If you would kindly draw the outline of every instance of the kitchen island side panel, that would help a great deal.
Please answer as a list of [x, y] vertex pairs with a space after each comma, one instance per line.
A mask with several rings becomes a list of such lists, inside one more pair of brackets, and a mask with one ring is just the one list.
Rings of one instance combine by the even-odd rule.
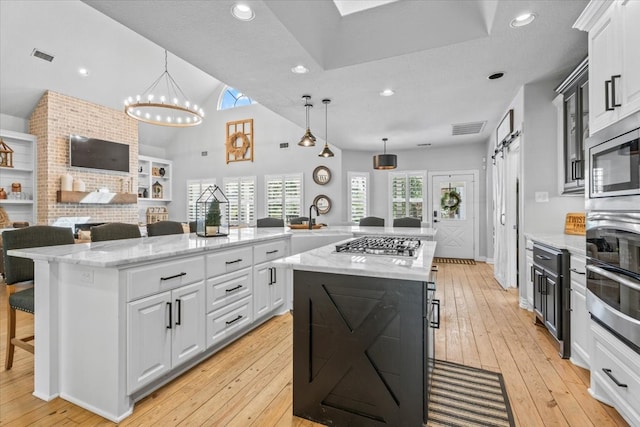
[[338, 426], [420, 426], [425, 418], [425, 396], [426, 366], [424, 320], [425, 282], [302, 271], [294, 270], [294, 372], [293, 407], [294, 415], [322, 423]]

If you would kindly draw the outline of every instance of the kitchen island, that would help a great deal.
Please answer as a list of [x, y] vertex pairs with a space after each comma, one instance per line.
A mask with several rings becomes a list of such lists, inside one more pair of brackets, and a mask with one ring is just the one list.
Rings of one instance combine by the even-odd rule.
[[290, 235], [283, 229], [247, 229], [232, 230], [227, 237], [204, 238], [191, 234], [163, 236], [70, 245], [11, 250], [8, 255], [34, 259], [35, 272], [35, 316], [34, 395], [44, 400], [60, 397], [117, 423], [132, 413], [135, 402], [206, 358], [274, 315], [287, 310], [284, 297], [286, 286], [269, 262], [289, 253]]
[[419, 426], [426, 421], [430, 365], [428, 360], [433, 359], [433, 308], [438, 304], [433, 298], [434, 288], [431, 279], [435, 242], [423, 241], [415, 256], [404, 256], [337, 253], [335, 245], [329, 245], [273, 262], [293, 270], [294, 292], [294, 358], [293, 409], [294, 415], [329, 425], [392, 426]]

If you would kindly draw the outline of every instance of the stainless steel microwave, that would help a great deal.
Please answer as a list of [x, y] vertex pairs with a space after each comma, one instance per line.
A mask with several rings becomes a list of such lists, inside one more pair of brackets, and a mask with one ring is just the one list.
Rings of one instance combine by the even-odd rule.
[[620, 209], [637, 210], [640, 205], [640, 112], [613, 125], [587, 140], [586, 155], [588, 165], [586, 181], [587, 201], [587, 210]]

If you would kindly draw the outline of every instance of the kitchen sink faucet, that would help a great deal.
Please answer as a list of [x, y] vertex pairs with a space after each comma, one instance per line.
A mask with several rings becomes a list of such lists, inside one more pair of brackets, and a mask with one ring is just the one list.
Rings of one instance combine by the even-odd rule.
[[312, 209], [315, 209], [316, 215], [316, 217], [319, 216], [319, 212], [318, 207], [314, 204], [312, 204], [309, 209], [309, 213], [308, 224], [309, 230], [312, 230], [313, 226], [312, 215]]

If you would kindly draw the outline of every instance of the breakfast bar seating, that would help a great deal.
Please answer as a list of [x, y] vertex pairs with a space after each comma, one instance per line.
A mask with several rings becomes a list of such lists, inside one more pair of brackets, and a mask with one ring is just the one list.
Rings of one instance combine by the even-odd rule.
[[[7, 255], [7, 251], [14, 249], [74, 244], [73, 232], [68, 228], [48, 226], [32, 226], [3, 232], [3, 257], [5, 261], [5, 278], [8, 288], [7, 345], [6, 349], [5, 369], [10, 370], [13, 364], [14, 350], [16, 346], [34, 354], [34, 345], [30, 342], [34, 339], [33, 335], [16, 339], [16, 310], [34, 314], [35, 310], [34, 297], [34, 265], [31, 259], [13, 257]], [[29, 286], [25, 289], [16, 290], [16, 286]]]

